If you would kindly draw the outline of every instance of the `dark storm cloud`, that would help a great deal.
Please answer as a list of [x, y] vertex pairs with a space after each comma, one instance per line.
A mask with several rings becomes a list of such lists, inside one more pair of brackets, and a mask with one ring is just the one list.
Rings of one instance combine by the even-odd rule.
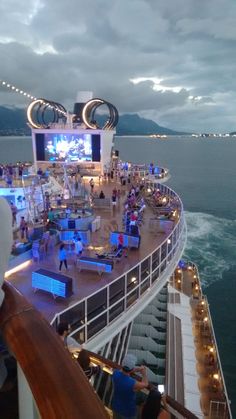
[[[165, 0], [133, 0], [129, 2], [122, 0], [111, 2], [107, 0], [71, 0], [67, 2], [63, 0], [23, 0], [19, 3], [15, 0], [0, 0], [0, 60], [1, 64], [0, 79], [6, 80], [18, 87], [38, 97], [50, 98], [60, 102], [72, 109], [77, 90], [92, 90], [95, 96], [101, 96], [115, 104], [121, 112], [136, 112], [156, 120], [159, 124], [183, 130], [226, 131], [235, 129], [234, 117], [236, 84], [235, 79], [236, 60], [235, 53], [236, 27], [234, 23], [236, 15], [236, 3], [232, 0]], [[25, 103], [21, 96], [0, 89], [0, 104]], [[140, 78], [153, 79], [134, 84], [129, 80]], [[154, 79], [159, 79], [159, 85]]]

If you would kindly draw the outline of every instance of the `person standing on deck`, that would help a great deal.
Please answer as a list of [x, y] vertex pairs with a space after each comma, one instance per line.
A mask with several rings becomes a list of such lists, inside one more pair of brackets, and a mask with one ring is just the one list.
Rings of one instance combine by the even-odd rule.
[[[112, 378], [114, 391], [113, 396], [112, 402], [113, 416], [114, 419], [136, 419], [137, 415], [136, 402], [136, 392], [143, 389], [147, 387], [148, 385], [147, 371], [145, 366], [135, 367], [135, 363], [136, 359], [132, 354], [127, 354], [124, 358], [122, 364], [122, 370], [114, 370]], [[137, 381], [129, 375], [136, 372], [140, 372], [142, 377], [141, 381]]]
[[89, 182], [91, 190], [91, 193], [93, 193], [95, 183], [94, 182], [93, 178], [91, 178]]
[[121, 232], [118, 236], [118, 250], [122, 250], [124, 246], [124, 237], [122, 233]]
[[60, 245], [59, 254], [59, 259], [60, 263], [59, 266], [59, 270], [60, 272], [63, 264], [64, 263], [66, 270], [68, 270], [67, 261], [67, 256], [65, 248], [65, 245], [63, 244]]
[[65, 321], [63, 321], [59, 323], [57, 328], [57, 332], [64, 345], [69, 351], [71, 353], [77, 353], [82, 349], [82, 345], [79, 344], [73, 337], [69, 336], [69, 334], [71, 331], [71, 326]]
[[114, 194], [114, 191], [113, 191], [111, 199], [112, 203], [112, 208], [115, 209], [117, 202], [117, 193]]
[[168, 411], [168, 407], [166, 401], [165, 396], [161, 394], [158, 390], [154, 389], [152, 389], [149, 393], [149, 394], [143, 406], [141, 419], [170, 419], [170, 414]]
[[88, 353], [84, 350], [83, 349], [79, 352], [77, 360], [80, 366], [88, 379], [89, 380], [93, 377], [91, 376], [97, 375], [101, 370], [100, 366], [91, 366], [90, 364], [91, 362]]
[[105, 199], [105, 195], [102, 189], [99, 195], [99, 199]]
[[77, 257], [81, 256], [81, 255], [83, 251], [83, 245], [80, 237], [78, 237], [76, 241], [75, 239], [75, 252], [76, 256], [79, 256]]
[[28, 239], [28, 225], [26, 221], [25, 220], [24, 216], [22, 216], [21, 219], [20, 223], [20, 227], [21, 239], [23, 240], [24, 238]]
[[11, 202], [11, 206], [12, 218], [12, 224], [13, 228], [16, 223], [16, 217], [18, 210], [16, 206], [13, 202]]

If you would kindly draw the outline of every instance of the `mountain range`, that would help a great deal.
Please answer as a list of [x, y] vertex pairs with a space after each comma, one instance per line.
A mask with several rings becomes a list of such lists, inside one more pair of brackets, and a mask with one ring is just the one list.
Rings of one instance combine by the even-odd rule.
[[[149, 135], [153, 134], [170, 135], [177, 135], [186, 134], [183, 132], [179, 132], [160, 126], [153, 121], [148, 119], [142, 118], [137, 114], [124, 114], [120, 115], [118, 124], [116, 128], [116, 135]], [[0, 106], [0, 136], [15, 135], [30, 135], [30, 129], [27, 124], [26, 110], [21, 108], [13, 107], [6, 107]]]

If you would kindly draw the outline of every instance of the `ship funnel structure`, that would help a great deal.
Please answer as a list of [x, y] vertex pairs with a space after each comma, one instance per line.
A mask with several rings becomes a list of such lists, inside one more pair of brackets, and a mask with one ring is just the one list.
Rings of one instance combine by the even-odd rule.
[[84, 105], [93, 98], [93, 93], [89, 91], [80, 91], [77, 93], [76, 102], [74, 105], [73, 114], [73, 121], [74, 123], [78, 123], [80, 124], [84, 122], [82, 118], [82, 114]]

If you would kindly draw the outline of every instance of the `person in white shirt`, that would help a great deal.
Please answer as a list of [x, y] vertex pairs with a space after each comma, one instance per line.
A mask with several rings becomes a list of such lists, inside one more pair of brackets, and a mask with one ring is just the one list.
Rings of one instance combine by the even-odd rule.
[[57, 328], [57, 332], [64, 345], [68, 350], [69, 352], [73, 354], [80, 351], [82, 349], [82, 345], [77, 342], [73, 337], [69, 336], [71, 329], [70, 325], [65, 321], [59, 323]]
[[70, 207], [67, 207], [65, 211], [67, 218], [71, 213], [72, 212]]
[[75, 253], [78, 257], [79, 256], [82, 254], [83, 249], [83, 245], [80, 237], [79, 236], [78, 240], [75, 241]]

